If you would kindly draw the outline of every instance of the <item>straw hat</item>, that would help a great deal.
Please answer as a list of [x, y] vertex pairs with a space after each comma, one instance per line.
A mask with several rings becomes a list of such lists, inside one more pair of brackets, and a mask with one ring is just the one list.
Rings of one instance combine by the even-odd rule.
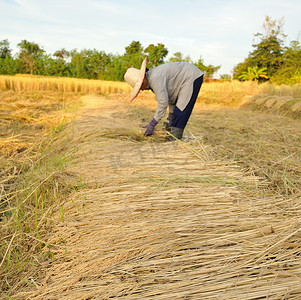
[[137, 96], [141, 88], [145, 75], [147, 62], [147, 58], [145, 58], [144, 61], [143, 61], [140, 69], [137, 69], [132, 67], [128, 69], [127, 70], [124, 76], [125, 81], [133, 87], [133, 90], [131, 96], [130, 101], [133, 101]]

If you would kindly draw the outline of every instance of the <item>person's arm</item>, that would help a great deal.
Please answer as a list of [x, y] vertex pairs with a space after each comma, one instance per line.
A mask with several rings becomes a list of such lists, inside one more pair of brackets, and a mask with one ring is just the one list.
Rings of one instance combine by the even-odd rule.
[[167, 108], [169, 104], [168, 92], [166, 84], [167, 83], [161, 82], [160, 86], [153, 90], [156, 96], [156, 100], [158, 103], [158, 104], [154, 117], [154, 119], [158, 122], [163, 118], [166, 113]]
[[165, 89], [163, 85], [160, 89], [158, 88], [155, 90], [153, 90], [156, 96], [156, 101], [157, 99], [158, 105], [155, 114], [151, 121], [145, 126], [146, 130], [145, 129], [144, 135], [148, 136], [153, 134], [155, 128], [158, 123], [164, 116], [165, 115], [168, 104], [168, 96], [167, 89]]
[[174, 109], [175, 105], [173, 104], [169, 104], [169, 114], [173, 114]]

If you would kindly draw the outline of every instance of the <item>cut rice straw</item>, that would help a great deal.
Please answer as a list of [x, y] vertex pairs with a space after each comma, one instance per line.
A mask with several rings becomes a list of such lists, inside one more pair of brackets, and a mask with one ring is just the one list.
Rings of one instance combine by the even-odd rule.
[[[64, 133], [68, 138], [70, 149], [75, 149], [69, 171], [77, 172], [87, 183], [87, 187], [73, 193], [63, 206], [64, 216], [63, 222], [59, 208], [54, 217], [55, 228], [46, 243], [53, 245], [65, 245], [52, 248], [55, 259], [40, 271], [44, 275], [35, 287], [15, 287], [15, 298], [20, 299], [242, 299], [301, 299], [300, 224], [299, 212], [301, 205], [300, 200], [278, 195], [265, 194], [262, 188], [267, 183], [239, 168], [233, 161], [216, 159], [200, 141], [165, 143], [138, 142], [131, 139], [117, 139], [113, 132], [127, 126], [126, 119], [113, 122], [109, 112], [117, 103], [111, 103], [112, 107], [97, 109], [85, 113], [81, 119]], [[133, 135], [132, 128], [129, 132], [123, 131], [124, 137]]]
[[[34, 194], [36, 190], [48, 180], [54, 175], [54, 172], [52, 173], [40, 183], [39, 184], [39, 185], [34, 188], [36, 189], [33, 189], [29, 195], [23, 200], [21, 204], [23, 204]], [[0, 214], [2, 214], [10, 211], [15, 210], [18, 208], [16, 207], [12, 207], [14, 208], [9, 208], [5, 210], [1, 211], [0, 210]]]
[[0, 264], [0, 268], [1, 268], [5, 260], [11, 246], [14, 239], [16, 235], [16, 232], [15, 232], [12, 237], [9, 243], [4, 255]]

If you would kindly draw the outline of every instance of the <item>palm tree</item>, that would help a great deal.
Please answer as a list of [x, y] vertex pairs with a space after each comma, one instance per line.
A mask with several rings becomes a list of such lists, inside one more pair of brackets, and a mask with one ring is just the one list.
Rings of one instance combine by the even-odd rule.
[[242, 80], [245, 80], [256, 81], [260, 78], [263, 78], [268, 79], [267, 73], [267, 69], [268, 68], [264, 67], [260, 69], [259, 70], [258, 66], [254, 66], [256, 67], [248, 67], [248, 71], [246, 72], [242, 72], [242, 73], [238, 78]]

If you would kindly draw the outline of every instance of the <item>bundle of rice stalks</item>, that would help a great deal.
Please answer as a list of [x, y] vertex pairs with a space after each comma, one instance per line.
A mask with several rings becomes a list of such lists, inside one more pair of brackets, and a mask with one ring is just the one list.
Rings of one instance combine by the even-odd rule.
[[242, 102], [240, 107], [250, 109], [257, 111], [266, 112], [270, 112], [278, 114], [292, 117], [297, 119], [301, 119], [301, 98], [294, 98], [290, 96], [281, 96], [260, 95], [256, 95], [252, 96], [245, 96]]

